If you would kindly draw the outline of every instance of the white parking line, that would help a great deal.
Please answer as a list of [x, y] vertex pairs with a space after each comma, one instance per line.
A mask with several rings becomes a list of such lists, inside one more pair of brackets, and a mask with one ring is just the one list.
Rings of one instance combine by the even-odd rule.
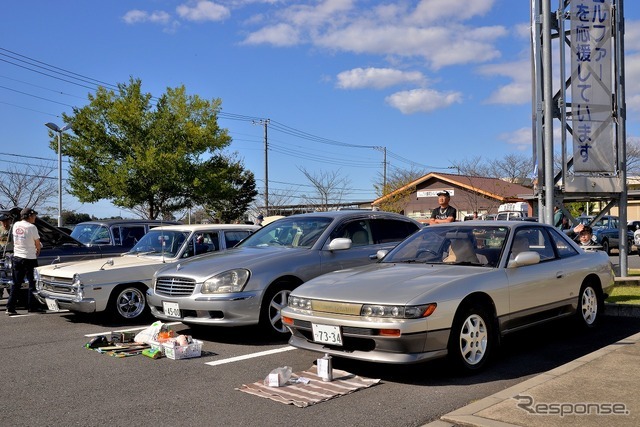
[[[88, 337], [93, 337], [101, 335], [106, 335], [111, 333], [114, 332], [118, 333], [119, 332], [124, 332], [137, 331], [142, 330], [148, 327], [149, 326], [142, 326], [144, 327], [139, 327], [126, 329], [110, 331], [101, 332], [89, 334], [86, 334], [83, 336]], [[181, 322], [174, 322], [170, 323], [166, 323], [165, 325], [170, 326], [181, 324]]]
[[211, 366], [215, 366], [238, 361], [275, 354], [296, 349], [296, 348], [291, 346], [283, 347], [271, 350], [248, 354], [246, 355], [229, 358], [205, 363], [207, 365]]

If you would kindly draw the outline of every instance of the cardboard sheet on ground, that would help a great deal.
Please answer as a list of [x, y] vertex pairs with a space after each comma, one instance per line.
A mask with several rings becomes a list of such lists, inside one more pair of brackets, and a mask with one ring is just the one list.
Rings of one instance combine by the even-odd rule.
[[288, 384], [282, 387], [271, 387], [263, 385], [263, 380], [236, 388], [240, 391], [276, 401], [281, 403], [294, 405], [298, 407], [306, 407], [357, 391], [378, 384], [381, 379], [373, 379], [361, 377], [341, 370], [334, 369], [333, 374], [334, 380], [330, 382], [325, 382], [317, 375], [316, 366], [312, 366], [310, 369], [293, 374], [291, 378], [302, 377], [307, 378], [311, 381], [307, 384], [299, 383]]

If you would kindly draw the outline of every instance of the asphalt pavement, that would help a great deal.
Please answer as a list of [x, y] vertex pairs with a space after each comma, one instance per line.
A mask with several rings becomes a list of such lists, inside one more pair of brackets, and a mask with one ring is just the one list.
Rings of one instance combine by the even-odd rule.
[[[604, 426], [635, 427], [640, 425], [640, 376], [640, 333], [638, 333], [511, 387], [444, 415], [438, 420], [426, 425], [430, 427], [468, 426], [489, 427], [503, 427], [520, 426], [535, 427], [564, 426], [599, 427]], [[606, 304], [605, 316], [640, 317], [640, 306]]]

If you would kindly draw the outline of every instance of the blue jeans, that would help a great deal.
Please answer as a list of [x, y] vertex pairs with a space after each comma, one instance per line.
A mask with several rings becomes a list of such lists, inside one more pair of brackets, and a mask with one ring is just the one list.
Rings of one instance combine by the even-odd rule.
[[26, 259], [18, 257], [13, 257], [13, 281], [9, 298], [6, 305], [6, 309], [9, 311], [15, 311], [17, 301], [19, 297], [21, 286], [26, 276], [29, 284], [29, 288], [27, 296], [27, 309], [31, 309], [35, 308], [37, 299], [32, 295], [35, 290], [34, 268], [38, 266], [37, 259]]

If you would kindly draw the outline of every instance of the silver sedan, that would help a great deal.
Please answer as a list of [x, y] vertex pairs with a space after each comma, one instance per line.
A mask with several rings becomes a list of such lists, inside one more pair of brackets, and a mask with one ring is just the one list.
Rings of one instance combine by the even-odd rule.
[[293, 332], [289, 343], [296, 347], [348, 358], [387, 363], [412, 363], [448, 356], [465, 370], [474, 371], [483, 367], [498, 344], [499, 337], [522, 328], [553, 319], [573, 316], [585, 327], [593, 327], [602, 316], [604, 300], [615, 280], [607, 253], [600, 251], [585, 252], [565, 235], [549, 225], [516, 221], [469, 221], [430, 226], [411, 236], [387, 253], [377, 264], [330, 273], [305, 283], [290, 294], [287, 308], [282, 309], [283, 323]]

